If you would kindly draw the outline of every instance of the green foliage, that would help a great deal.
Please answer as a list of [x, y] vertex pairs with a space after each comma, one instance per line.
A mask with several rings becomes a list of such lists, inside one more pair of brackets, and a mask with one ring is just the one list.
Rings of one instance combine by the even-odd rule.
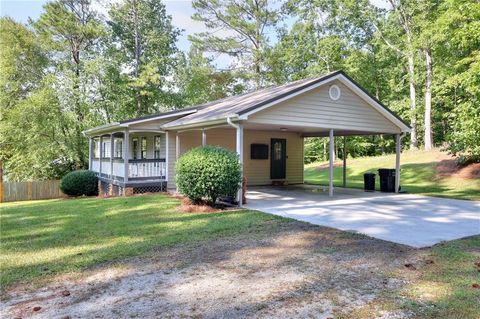
[[191, 17], [197, 21], [203, 22], [209, 32], [198, 33], [189, 39], [202, 50], [222, 54], [226, 54], [236, 60], [232, 65], [231, 69], [240, 68], [245, 77], [253, 79], [256, 87], [264, 86], [265, 58], [268, 45], [268, 33], [278, 24], [281, 18], [279, 6], [270, 0], [244, 1], [225, 0], [227, 1], [194, 0], [191, 5], [197, 12]]
[[165, 5], [159, 0], [137, 0], [135, 1], [125, 1], [112, 4], [109, 13], [110, 19], [108, 23], [111, 28], [111, 37], [109, 45], [109, 51], [113, 59], [118, 66], [116, 70], [118, 81], [117, 85], [126, 87], [129, 99], [135, 102], [129, 106], [132, 113], [138, 116], [157, 112], [163, 108], [171, 106], [173, 97], [170, 91], [164, 89], [170, 85], [165, 78], [172, 74], [175, 62], [173, 56], [177, 51], [175, 43], [180, 31], [172, 25], [171, 17], [166, 12]]
[[62, 191], [64, 193], [71, 196], [80, 196], [84, 195], [87, 196], [98, 195], [98, 179], [94, 172], [86, 170], [78, 170], [69, 173], [63, 177], [61, 181], [60, 188]]
[[226, 149], [216, 146], [205, 146], [195, 148], [181, 156], [176, 165], [176, 182], [180, 192], [196, 203], [205, 198], [209, 204], [213, 205], [219, 196], [234, 196], [240, 187], [241, 177], [241, 169], [237, 154]]

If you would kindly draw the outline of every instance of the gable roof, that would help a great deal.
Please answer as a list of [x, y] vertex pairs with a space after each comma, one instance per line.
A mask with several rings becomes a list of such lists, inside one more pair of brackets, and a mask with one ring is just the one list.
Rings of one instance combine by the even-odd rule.
[[300, 80], [282, 85], [266, 88], [212, 102], [199, 107], [197, 112], [188, 115], [167, 123], [162, 127], [171, 128], [185, 126], [192, 126], [206, 122], [225, 119], [229, 117], [246, 120], [250, 114], [252, 114], [290, 98], [336, 79], [340, 80], [346, 84], [355, 91], [371, 105], [384, 115], [403, 131], [409, 131], [410, 127], [403, 120], [370, 94], [344, 72], [340, 70], [315, 78]]
[[399, 117], [364, 89], [344, 72], [340, 70], [324, 75], [320, 77], [300, 80], [277, 86], [274, 86], [238, 95], [191, 107], [142, 117], [118, 122], [119, 126], [126, 126], [141, 122], [172, 118], [172, 120], [162, 124], [162, 129], [169, 129], [206, 124], [217, 121], [226, 121], [227, 117], [245, 120], [252, 114], [274, 105], [327, 83], [334, 80], [339, 80], [348, 86], [369, 104], [376, 109], [397, 126], [404, 132], [410, 131], [410, 127]]

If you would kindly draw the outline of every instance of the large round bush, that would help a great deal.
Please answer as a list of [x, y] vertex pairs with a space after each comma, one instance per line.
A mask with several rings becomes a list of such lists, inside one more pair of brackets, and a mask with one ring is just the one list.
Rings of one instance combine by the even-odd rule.
[[241, 177], [241, 168], [237, 154], [224, 148], [216, 146], [205, 146], [192, 149], [180, 157], [176, 165], [176, 181], [179, 191], [196, 203], [204, 199], [211, 205], [215, 203], [216, 199], [220, 196], [234, 196], [240, 187]]
[[71, 196], [79, 196], [84, 195], [89, 196], [98, 194], [98, 180], [96, 176], [92, 171], [84, 170], [78, 170], [69, 173], [63, 177], [60, 184], [60, 188], [62, 191], [64, 193]]

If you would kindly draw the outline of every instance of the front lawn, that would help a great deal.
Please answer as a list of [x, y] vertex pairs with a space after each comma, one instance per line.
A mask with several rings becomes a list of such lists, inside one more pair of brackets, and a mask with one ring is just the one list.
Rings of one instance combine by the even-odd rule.
[[123, 198], [101, 199], [93, 198], [6, 203], [1, 205], [1, 281], [3, 292], [0, 301], [0, 317], [28, 317], [38, 315], [45, 317], [268, 317], [283, 318], [320, 316], [342, 318], [480, 318], [480, 312], [480, 236], [438, 244], [431, 248], [417, 249], [353, 233], [309, 224], [248, 210], [228, 211], [217, 213], [181, 213], [176, 210], [179, 200], [165, 195], [147, 195]]
[[280, 223], [280, 219], [274, 216], [246, 210], [220, 213], [199, 214], [179, 213], [176, 209], [179, 203], [177, 199], [163, 195], [125, 197], [101, 199], [94, 198], [19, 202], [1, 204], [0, 209], [1, 235], [0, 246], [1, 250], [0, 265], [2, 287], [50, 275], [79, 271], [93, 265], [122, 258], [147, 254], [157, 247], [212, 239], [224, 236], [231, 236], [265, 224]]
[[[446, 154], [435, 150], [430, 152], [422, 151], [406, 151], [401, 154], [401, 189], [407, 192], [434, 196], [474, 200], [480, 200], [480, 179], [473, 174], [474, 176], [463, 176], [457, 172], [453, 172], [444, 174], [439, 174], [439, 166], [443, 166], [452, 165], [452, 159]], [[379, 191], [379, 183], [378, 168], [395, 168], [395, 154], [390, 154], [382, 156], [357, 158], [347, 160], [347, 187], [352, 188], [364, 188], [363, 174], [367, 172], [372, 172], [376, 174], [376, 187]], [[306, 183], [324, 185], [328, 185], [329, 175], [328, 162], [323, 163], [312, 163], [305, 166], [304, 178]], [[342, 161], [337, 161], [334, 170], [334, 185], [338, 187], [342, 187]]]

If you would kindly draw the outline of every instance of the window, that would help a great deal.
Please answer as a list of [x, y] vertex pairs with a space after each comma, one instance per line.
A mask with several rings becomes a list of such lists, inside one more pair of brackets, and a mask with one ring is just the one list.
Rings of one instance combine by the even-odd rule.
[[121, 138], [115, 138], [114, 141], [114, 157], [117, 158], [122, 158], [123, 156], [123, 139]]
[[341, 91], [339, 87], [336, 85], [331, 85], [329, 89], [329, 97], [333, 100], [337, 100], [339, 99], [341, 95]]
[[275, 142], [274, 145], [274, 160], [281, 160], [282, 158], [282, 146], [281, 142]]
[[146, 137], [142, 137], [141, 140], [141, 159], [146, 159], [147, 157], [147, 139]]
[[94, 158], [99, 158], [99, 139], [94, 139], [93, 144], [93, 154]]
[[109, 158], [110, 156], [110, 141], [106, 140], [103, 140], [102, 153], [102, 158]]
[[156, 135], [154, 139], [154, 158], [156, 159], [160, 159], [161, 153], [161, 136]]
[[251, 144], [251, 159], [268, 159], [268, 145], [264, 144]]
[[135, 161], [138, 157], [137, 158], [138, 150], [138, 140], [137, 138], [133, 138], [132, 140], [133, 146], [133, 158]]

